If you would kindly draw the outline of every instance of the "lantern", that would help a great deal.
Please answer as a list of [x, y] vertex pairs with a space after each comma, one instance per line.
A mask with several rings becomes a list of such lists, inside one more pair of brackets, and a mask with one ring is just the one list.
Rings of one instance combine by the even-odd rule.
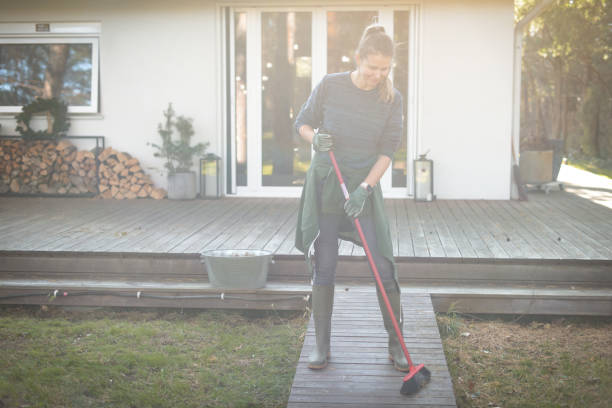
[[433, 193], [433, 160], [427, 159], [426, 157], [427, 153], [426, 153], [419, 156], [418, 160], [414, 160], [414, 197], [415, 201], [431, 201], [436, 197]]
[[200, 197], [206, 199], [217, 199], [221, 197], [221, 157], [211, 153], [200, 159]]

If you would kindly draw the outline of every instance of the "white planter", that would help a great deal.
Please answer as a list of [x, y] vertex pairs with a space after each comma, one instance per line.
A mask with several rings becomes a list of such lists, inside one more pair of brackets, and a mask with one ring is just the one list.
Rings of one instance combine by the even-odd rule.
[[168, 198], [176, 200], [195, 199], [197, 194], [196, 187], [196, 176], [195, 172], [189, 172], [185, 173], [176, 173], [168, 176]]
[[553, 182], [553, 158], [554, 154], [553, 150], [548, 150], [546, 151], [522, 151], [520, 155], [519, 166], [521, 181], [525, 184], [541, 184]]

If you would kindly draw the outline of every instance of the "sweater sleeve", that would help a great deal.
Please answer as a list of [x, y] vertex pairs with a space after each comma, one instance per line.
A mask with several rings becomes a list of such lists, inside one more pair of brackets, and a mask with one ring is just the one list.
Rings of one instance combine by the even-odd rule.
[[302, 125], [309, 125], [314, 129], [319, 128], [322, 123], [323, 117], [323, 106], [325, 82], [325, 76], [314, 89], [310, 95], [307, 101], [303, 104], [295, 122], [295, 130], [299, 135], [299, 130]]
[[403, 129], [403, 102], [401, 94], [395, 90], [395, 97], [391, 111], [378, 145], [378, 153], [393, 158], [394, 152], [398, 149], [401, 144]]

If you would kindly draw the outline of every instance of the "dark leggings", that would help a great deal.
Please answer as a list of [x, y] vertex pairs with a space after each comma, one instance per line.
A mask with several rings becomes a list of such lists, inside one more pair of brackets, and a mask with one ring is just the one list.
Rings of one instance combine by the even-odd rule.
[[[319, 224], [320, 234], [315, 244], [315, 262], [314, 285], [332, 285], [335, 281], [335, 273], [338, 256], [338, 230], [344, 216], [340, 215], [321, 215], [319, 219]], [[393, 269], [390, 261], [381, 255], [377, 248], [376, 231], [372, 216], [359, 218], [364, 234], [372, 255], [375, 264], [385, 287], [394, 287]]]

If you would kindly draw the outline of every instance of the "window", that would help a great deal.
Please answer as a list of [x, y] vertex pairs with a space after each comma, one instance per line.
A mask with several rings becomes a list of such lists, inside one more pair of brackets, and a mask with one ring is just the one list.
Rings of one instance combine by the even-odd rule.
[[[91, 23], [82, 25], [72, 24], [32, 24], [22, 23], [14, 24], [2, 23], [0, 27], [0, 112], [19, 112], [21, 107], [30, 103], [37, 97], [57, 97], [67, 103], [71, 113], [98, 113], [98, 60], [99, 24]], [[44, 32], [35, 32], [38, 27]]]

